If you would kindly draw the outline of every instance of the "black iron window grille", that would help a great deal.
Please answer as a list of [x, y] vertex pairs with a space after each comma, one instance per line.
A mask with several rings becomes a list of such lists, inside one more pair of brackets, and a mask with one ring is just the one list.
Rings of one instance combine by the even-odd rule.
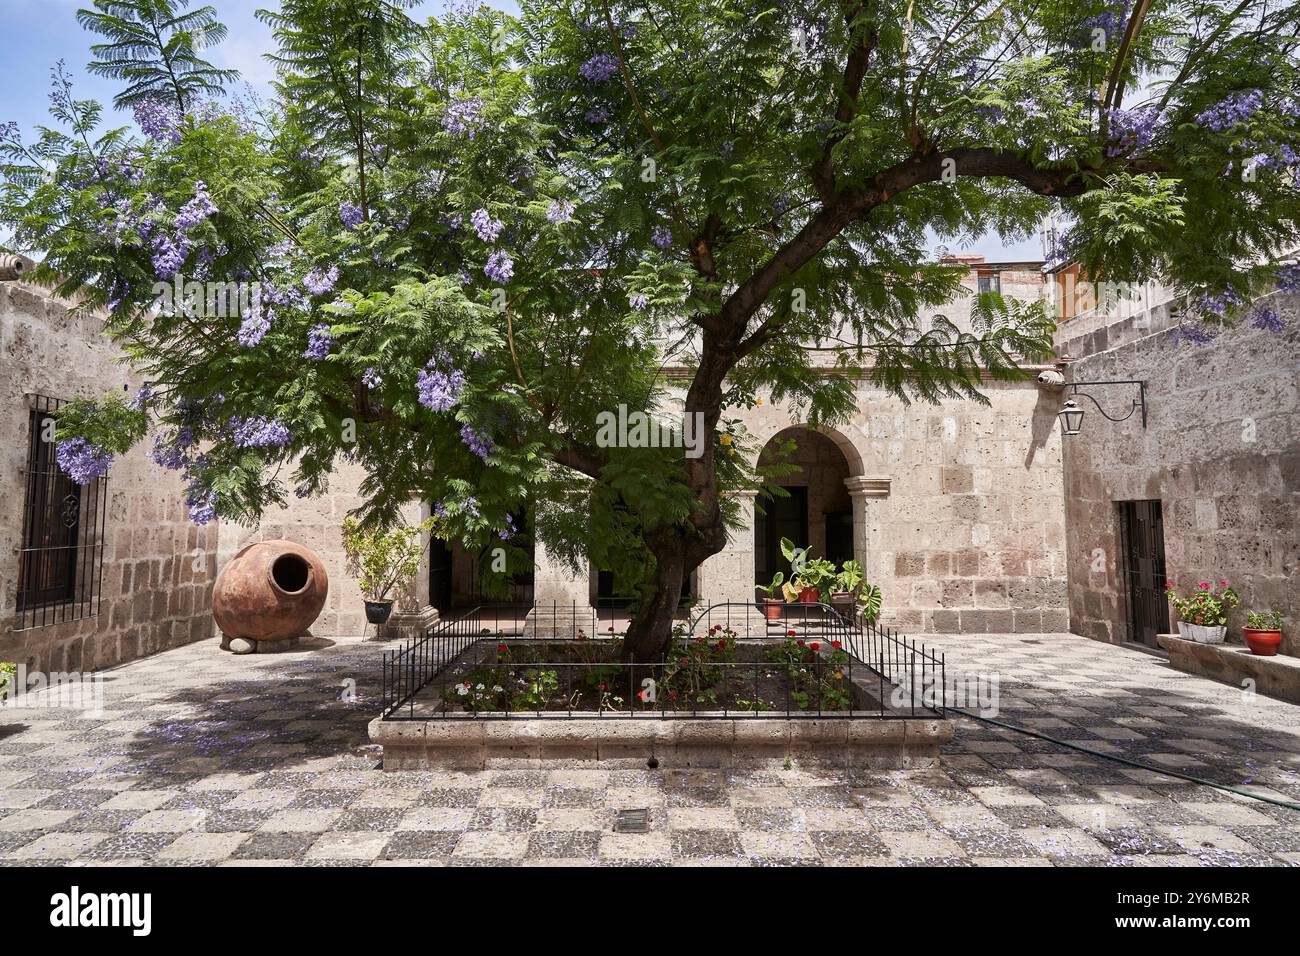
[[100, 477], [83, 486], [75, 484], [57, 465], [54, 423], [63, 401], [39, 395], [30, 396], [29, 445], [24, 477], [23, 532], [19, 563], [16, 630], [47, 626], [95, 616], [99, 611], [106, 523], [107, 477]]

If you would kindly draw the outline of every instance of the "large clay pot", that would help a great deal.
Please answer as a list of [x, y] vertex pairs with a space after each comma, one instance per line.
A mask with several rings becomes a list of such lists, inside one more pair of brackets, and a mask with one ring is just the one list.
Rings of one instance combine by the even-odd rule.
[[1254, 629], [1246, 627], [1243, 631], [1243, 637], [1246, 644], [1254, 655], [1261, 656], [1275, 656], [1281, 643], [1282, 631], [1274, 629]]
[[225, 565], [215, 584], [212, 603], [214, 619], [225, 637], [271, 642], [291, 639], [302, 635], [320, 615], [328, 593], [328, 576], [320, 557], [310, 549], [287, 540], [269, 540], [248, 545]]

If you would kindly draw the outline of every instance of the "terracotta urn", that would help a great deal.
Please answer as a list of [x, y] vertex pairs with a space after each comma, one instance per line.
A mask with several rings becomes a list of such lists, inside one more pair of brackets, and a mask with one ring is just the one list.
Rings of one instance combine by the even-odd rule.
[[287, 540], [267, 540], [248, 545], [224, 566], [215, 584], [212, 603], [214, 620], [226, 638], [270, 642], [288, 640], [302, 635], [319, 616], [328, 594], [328, 576], [321, 558], [311, 549]]

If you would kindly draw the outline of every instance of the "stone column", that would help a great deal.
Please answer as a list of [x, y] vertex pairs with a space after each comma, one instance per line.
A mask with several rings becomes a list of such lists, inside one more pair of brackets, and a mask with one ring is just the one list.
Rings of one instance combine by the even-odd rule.
[[885, 476], [853, 476], [844, 480], [852, 501], [854, 534], [853, 547], [854, 556], [862, 565], [867, 583], [879, 585], [888, 593], [883, 582], [893, 577], [893, 570], [884, 556], [883, 527], [892, 478]]
[[576, 629], [581, 628], [587, 637], [597, 637], [595, 611], [590, 599], [590, 578], [588, 573], [574, 574], [567, 564], [550, 553], [540, 541], [535, 545], [534, 566], [534, 604], [525, 621], [525, 636], [550, 639], [572, 637]]
[[756, 490], [728, 491], [736, 497], [740, 505], [740, 524], [730, 531], [727, 545], [724, 550], [706, 560], [699, 569], [698, 574], [701, 610], [713, 604], [728, 602], [749, 604], [755, 601], [755, 567], [754, 522]]

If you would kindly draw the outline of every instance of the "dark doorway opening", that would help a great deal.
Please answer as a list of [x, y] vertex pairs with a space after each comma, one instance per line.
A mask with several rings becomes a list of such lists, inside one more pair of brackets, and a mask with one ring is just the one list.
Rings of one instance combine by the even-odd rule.
[[1129, 609], [1128, 640], [1156, 647], [1156, 634], [1169, 632], [1169, 609], [1166, 594], [1166, 573], [1161, 500], [1141, 500], [1119, 502]]
[[805, 546], [809, 539], [808, 514], [808, 488], [804, 486], [783, 487], [788, 495], [775, 498], [765, 503], [765, 513], [756, 513], [755, 518], [755, 562], [756, 582], [765, 585], [770, 582], [777, 571], [781, 571], [788, 582], [791, 576], [791, 568], [780, 549], [780, 538], [788, 538], [798, 546]]
[[450, 612], [452, 604], [453, 580], [453, 551], [449, 543], [435, 536], [430, 536], [430, 604], [442, 614]]

